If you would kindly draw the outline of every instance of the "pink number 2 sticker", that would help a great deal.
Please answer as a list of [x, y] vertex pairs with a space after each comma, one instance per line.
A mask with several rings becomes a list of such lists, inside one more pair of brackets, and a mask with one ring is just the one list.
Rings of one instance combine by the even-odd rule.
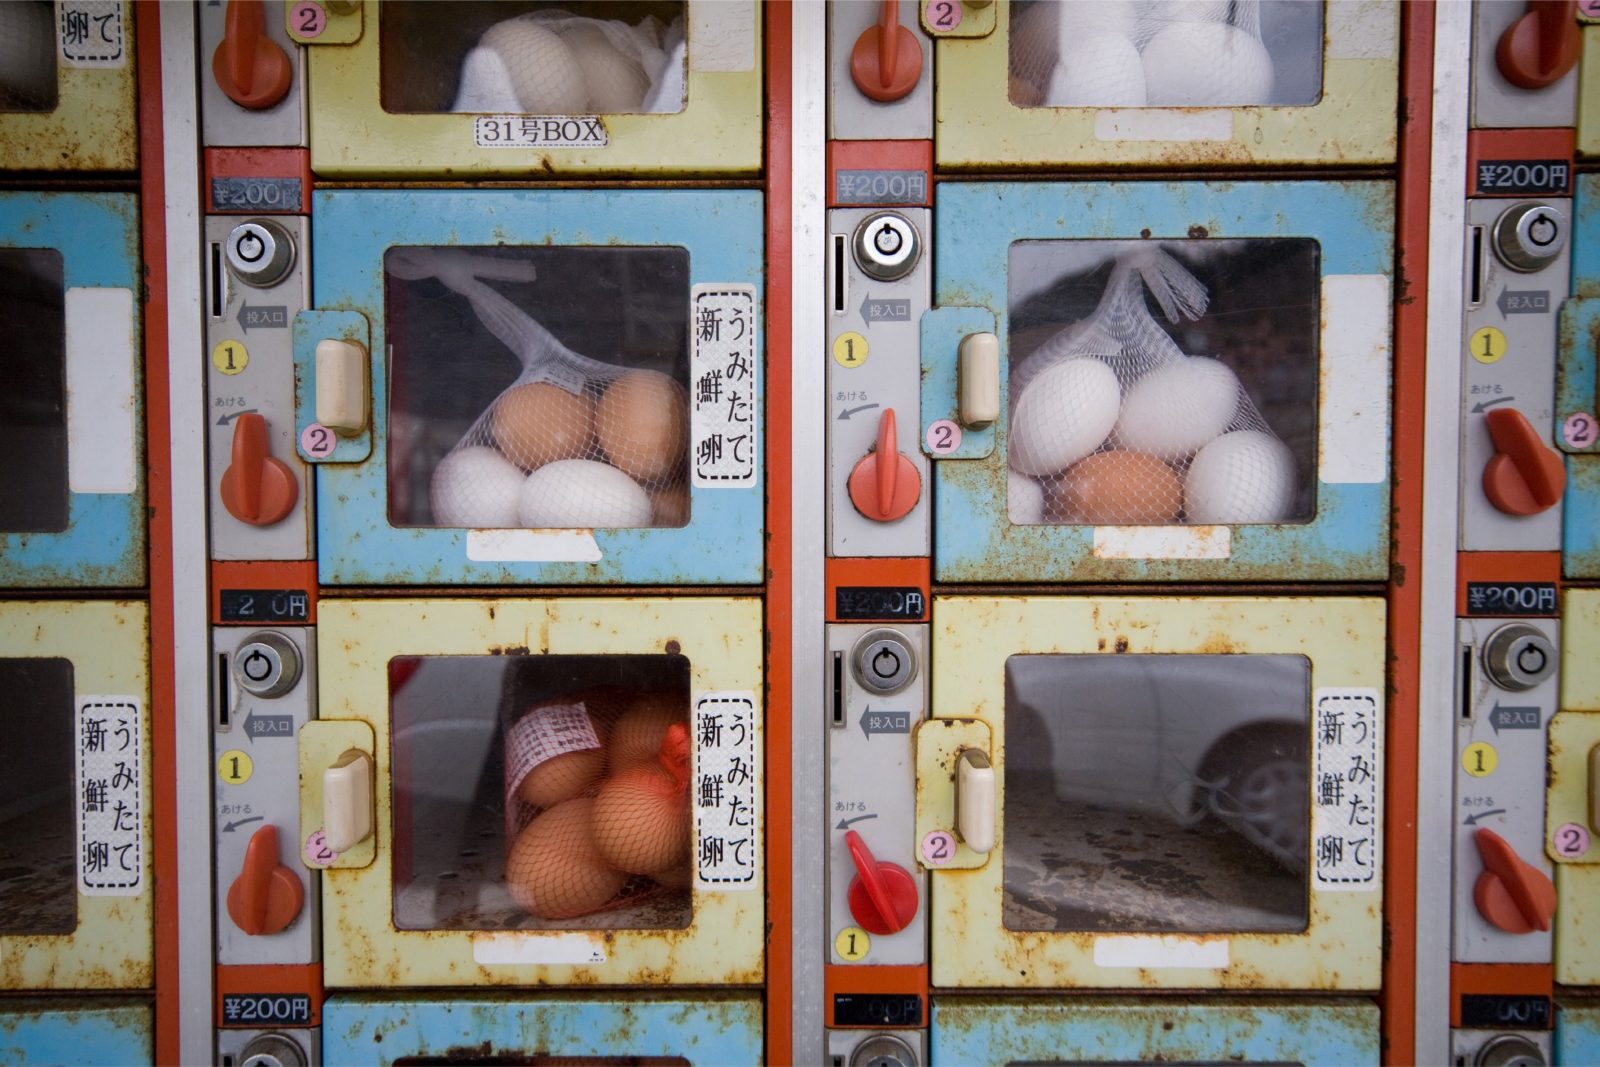
[[1597, 433], [1600, 429], [1600, 424], [1593, 415], [1586, 412], [1577, 412], [1568, 416], [1563, 423], [1563, 439], [1569, 448], [1588, 448], [1596, 442]]
[[942, 419], [929, 424], [925, 434], [925, 442], [930, 453], [937, 455], [945, 455], [956, 451], [960, 446], [962, 435], [961, 427], [952, 420]]
[[334, 433], [319, 423], [313, 423], [305, 427], [300, 436], [301, 450], [309, 457], [316, 459], [324, 458], [332, 454], [338, 442]]
[[310, 0], [303, 0], [293, 7], [290, 14], [290, 22], [295, 34], [302, 38], [315, 38], [321, 35], [326, 27], [326, 13], [321, 4]]
[[1554, 851], [1563, 858], [1572, 859], [1583, 855], [1589, 850], [1590, 838], [1588, 830], [1582, 825], [1575, 823], [1566, 823], [1558, 827], [1553, 834]]
[[947, 33], [955, 30], [962, 23], [963, 15], [961, 0], [924, 0], [924, 22], [934, 33]]
[[323, 830], [319, 829], [315, 831], [307, 837], [304, 847], [304, 855], [308, 866], [315, 868], [324, 868], [330, 866], [339, 858], [339, 854], [328, 848]]

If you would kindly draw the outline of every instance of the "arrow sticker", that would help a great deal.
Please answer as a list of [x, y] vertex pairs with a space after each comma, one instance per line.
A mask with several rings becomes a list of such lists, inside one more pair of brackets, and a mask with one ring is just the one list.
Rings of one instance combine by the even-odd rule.
[[255, 413], [258, 409], [246, 409], [222, 415], [218, 419], [216, 424], [222, 426], [228, 425], [231, 421], [244, 414], [251, 413]]
[[852, 415], [865, 411], [878, 408], [880, 404], [874, 403], [843, 410], [837, 417], [838, 420], [843, 421], [850, 419]]
[[294, 736], [294, 717], [290, 715], [259, 715], [252, 711], [247, 716], [244, 722], [244, 732], [251, 741], [257, 737], [289, 738]]
[[1543, 314], [1551, 311], [1549, 291], [1518, 291], [1506, 289], [1502, 291], [1496, 300], [1496, 305], [1503, 316], [1518, 314]]
[[878, 322], [911, 322], [911, 303], [909, 299], [873, 299], [869, 295], [864, 298], [860, 308], [860, 314], [868, 326]]
[[836, 829], [842, 830], [847, 829], [851, 824], [870, 819], [875, 819], [879, 816], [875, 813], [857, 816], [847, 819], [843, 819], [837, 824]]
[[285, 329], [289, 324], [286, 306], [253, 306], [242, 304], [236, 316], [240, 329], [247, 333], [250, 328]]
[[869, 738], [875, 734], [910, 734], [911, 713], [907, 711], [873, 711], [869, 706], [861, 716], [860, 723], [864, 736]]
[[1507, 396], [1498, 398], [1491, 400], [1481, 401], [1472, 407], [1471, 413], [1481, 413], [1491, 407], [1504, 403], [1510, 402], [1515, 400], [1515, 396]]
[[1480, 820], [1496, 815], [1506, 813], [1506, 809], [1493, 809], [1491, 810], [1475, 813], [1464, 818], [1463, 825], [1473, 826]]
[[1497, 702], [1491, 711], [1490, 721], [1497, 735], [1503, 729], [1538, 730], [1541, 725], [1541, 709], [1536, 706], [1502, 706]]
[[265, 816], [253, 816], [226, 823], [223, 828], [223, 832], [234, 832], [240, 827], [256, 821], [263, 821]]

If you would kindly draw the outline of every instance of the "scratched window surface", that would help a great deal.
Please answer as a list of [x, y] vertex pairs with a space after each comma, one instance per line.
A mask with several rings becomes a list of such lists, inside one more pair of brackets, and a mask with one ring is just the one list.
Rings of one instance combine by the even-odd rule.
[[55, 5], [47, 0], [13, 0], [0, 5], [0, 42], [6, 42], [0, 54], [0, 112], [47, 112], [56, 109], [58, 99], [57, 78]]
[[384, 5], [379, 21], [380, 102], [391, 113], [479, 113], [576, 116], [634, 113], [675, 113], [684, 109], [686, 92], [686, 3], [637, 0], [541, 2], [505, 2], [501, 0], [459, 0], [449, 4], [395, 0]]
[[63, 658], [0, 658], [0, 692], [6, 695], [0, 723], [10, 741], [0, 746], [0, 935], [69, 934], [76, 928], [76, 824], [79, 808], [74, 782], [74, 695], [72, 662]]
[[689, 661], [674, 655], [582, 656], [510, 655], [398, 658], [390, 662], [393, 772], [393, 917], [397, 930], [528, 930], [683, 929], [691, 922], [692, 812]]
[[1304, 657], [1285, 655], [1016, 655], [1007, 660], [1004, 758], [1003, 923], [1017, 931], [1186, 933], [1289, 932], [1307, 928], [1310, 807], [1310, 664]]
[[1320, 247], [1306, 238], [1192, 239], [1178, 240], [1049, 240], [1013, 242], [1008, 252], [1008, 314], [1009, 406], [1006, 443], [1009, 472], [1008, 513], [1012, 523], [1106, 526], [1306, 523], [1315, 517], [1320, 359]]
[[1323, 4], [1292, 0], [1165, 0], [1149, 4], [1126, 0], [1098, 0], [1094, 3], [1019, 2], [1011, 6], [1009, 48], [1009, 99], [1018, 107], [1179, 107], [1304, 106], [1317, 104], [1322, 95]]
[[64, 262], [56, 249], [0, 249], [0, 342], [7, 352], [0, 364], [0, 455], [8, 460], [0, 466], [0, 532], [60, 532], [68, 526], [68, 454], [65, 370]]
[[385, 257], [385, 323], [389, 353], [388, 514], [393, 526], [497, 529], [682, 527], [689, 522], [689, 254], [681, 247], [395, 247]]

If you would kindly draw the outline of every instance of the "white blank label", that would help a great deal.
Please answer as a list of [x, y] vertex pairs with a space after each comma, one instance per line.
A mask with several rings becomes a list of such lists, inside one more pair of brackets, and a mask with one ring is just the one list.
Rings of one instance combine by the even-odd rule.
[[1326, 483], [1378, 483], [1387, 480], [1389, 463], [1390, 278], [1376, 275], [1326, 275], [1322, 287], [1322, 365], [1319, 422], [1319, 479]]
[[137, 488], [136, 351], [133, 292], [125, 288], [67, 288], [65, 292], [65, 325], [69, 490], [75, 494], [129, 494]]

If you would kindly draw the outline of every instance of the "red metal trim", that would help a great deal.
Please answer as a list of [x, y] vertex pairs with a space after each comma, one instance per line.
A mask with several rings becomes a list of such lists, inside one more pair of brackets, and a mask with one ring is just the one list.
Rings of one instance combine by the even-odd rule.
[[1457, 615], [1467, 615], [1466, 591], [1468, 582], [1537, 582], [1560, 583], [1561, 552], [1461, 552], [1457, 558]]
[[915, 588], [922, 593], [922, 611], [915, 619], [900, 618], [893, 621], [928, 621], [931, 601], [931, 559], [927, 557], [903, 558], [846, 558], [828, 559], [825, 563], [825, 614], [827, 622], [854, 622], [867, 620], [838, 618], [836, 594], [839, 587], [886, 587]]
[[269, 623], [275, 625], [315, 625], [318, 594], [317, 565], [314, 561], [211, 562], [210, 619], [217, 625], [268, 625], [270, 620], [244, 621], [226, 621], [221, 618], [220, 604], [222, 591], [239, 589], [304, 591], [309, 598], [307, 619], [290, 623]]
[[[276, 148], [205, 148], [203, 154], [205, 211], [209, 214], [310, 214], [312, 181], [308, 149], [295, 147]], [[252, 178], [291, 178], [299, 181], [301, 207], [297, 210], [283, 210], [264, 205], [233, 208], [218, 208], [212, 200], [212, 179], [227, 177]]]
[[890, 205], [932, 207], [932, 192], [933, 142], [928, 140], [916, 141], [828, 141], [827, 146], [828, 207], [842, 206], [837, 194], [839, 189], [837, 173], [841, 170], [914, 171], [923, 174], [922, 196], [918, 199], [898, 198], [889, 189], [879, 201], [850, 198], [847, 206], [861, 206], [875, 202]]
[[1565, 190], [1541, 195], [1564, 197], [1572, 195], [1574, 150], [1576, 132], [1571, 126], [1539, 129], [1475, 129], [1468, 132], [1467, 195], [1473, 197], [1501, 197], [1524, 198], [1531, 194], [1520, 192], [1480, 191], [1479, 186], [1479, 163], [1502, 161], [1561, 160], [1567, 164]]

